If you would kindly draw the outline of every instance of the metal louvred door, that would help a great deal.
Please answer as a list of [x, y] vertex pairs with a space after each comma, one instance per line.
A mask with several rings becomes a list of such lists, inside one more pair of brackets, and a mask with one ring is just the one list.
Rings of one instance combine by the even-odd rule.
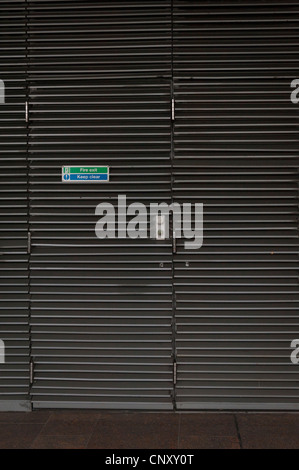
[[[30, 174], [30, 226], [32, 234], [31, 284], [32, 352], [36, 368], [32, 394], [33, 408], [54, 407], [153, 409], [173, 409], [172, 340], [172, 247], [170, 241], [158, 242], [146, 239], [98, 240], [95, 235], [95, 208], [101, 201], [116, 204], [118, 195], [127, 195], [127, 202], [171, 202], [171, 162], [170, 83], [171, 41], [170, 2], [118, 2], [78, 1], [40, 2], [29, 2], [30, 139], [29, 144]], [[62, 165], [110, 165], [111, 181], [107, 184], [62, 184], [61, 179]]]
[[176, 113], [175, 130], [174, 199], [179, 202], [204, 202], [204, 245], [199, 252], [185, 251], [180, 240], [174, 262], [176, 300], [177, 352], [177, 372], [176, 400], [178, 409], [299, 409], [299, 369], [290, 362], [291, 341], [299, 337], [298, 232], [298, 107], [290, 102], [291, 81], [299, 76], [298, 54], [299, 16], [297, 1], [210, 1], [174, 0], [174, 68]]
[[[0, 409], [29, 409], [29, 394], [34, 408], [174, 409], [299, 409], [298, 387], [299, 369], [290, 362], [291, 341], [299, 337], [298, 228], [299, 195], [298, 180], [298, 105], [291, 103], [291, 81], [299, 77], [298, 52], [299, 21], [298, 0], [160, 0], [124, 2], [120, 0], [14, 0], [1, 2], [1, 59], [0, 78], [6, 85], [6, 104], [0, 104], [1, 135], [0, 248], [1, 285], [0, 320], [0, 339], [6, 342], [6, 363], [0, 366]], [[95, 208], [101, 201], [116, 204], [119, 194], [126, 194], [128, 202], [204, 203], [204, 245], [199, 251], [185, 250], [184, 239], [177, 240], [175, 256], [171, 241], [135, 240], [98, 240], [95, 235]], [[61, 175], [62, 165], [110, 165], [111, 177], [109, 184], [62, 184]], [[29, 363], [31, 354], [34, 362], [34, 382], [29, 385]], [[171, 99], [175, 98], [175, 121], [171, 124]], [[25, 123], [25, 102], [29, 100], [29, 124]]]
[[27, 197], [27, 132], [25, 118], [26, 86], [26, 42], [25, 19], [25, 2], [21, 0], [1, 1], [0, 12], [0, 44], [1, 48], [0, 61], [1, 94], [0, 113], [0, 156], [1, 181], [0, 194], [0, 225], [1, 229], [0, 242], [0, 340], [5, 342], [5, 364], [0, 357], [0, 410], [25, 410], [30, 408], [29, 393], [29, 311], [27, 235], [28, 204]]

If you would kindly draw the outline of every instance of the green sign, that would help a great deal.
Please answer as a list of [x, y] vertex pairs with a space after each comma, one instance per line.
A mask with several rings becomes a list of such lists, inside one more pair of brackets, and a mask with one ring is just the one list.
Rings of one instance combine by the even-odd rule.
[[66, 166], [62, 168], [62, 181], [66, 183], [79, 182], [109, 182], [109, 167], [107, 166], [94, 167], [90, 166]]

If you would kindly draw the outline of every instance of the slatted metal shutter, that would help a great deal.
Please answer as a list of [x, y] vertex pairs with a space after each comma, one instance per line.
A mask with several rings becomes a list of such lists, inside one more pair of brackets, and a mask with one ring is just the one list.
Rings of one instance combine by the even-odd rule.
[[[169, 240], [162, 243], [149, 240], [98, 240], [95, 235], [95, 208], [101, 201], [116, 204], [119, 193], [127, 195], [128, 203], [171, 201], [171, 164], [170, 159], [171, 137], [170, 114], [171, 14], [169, 1], [150, 2], [46, 1], [29, 1], [30, 149], [30, 224], [32, 235], [31, 275], [32, 349], [35, 365], [35, 378], [32, 390], [34, 408], [53, 407], [172, 409], [172, 248]], [[61, 166], [76, 165], [110, 165], [111, 180], [109, 184], [65, 185], [61, 183]]]
[[299, 337], [298, 242], [298, 108], [290, 102], [290, 82], [299, 76], [298, 53], [299, 14], [297, 1], [210, 1], [174, 0], [174, 67], [176, 107], [174, 196], [177, 202], [204, 202], [204, 246], [198, 253], [184, 250], [181, 240], [175, 260], [178, 381], [176, 389], [178, 409], [299, 409], [299, 370], [290, 361], [290, 341]]
[[5, 344], [5, 364], [0, 363], [0, 410], [6, 409], [23, 410], [29, 408], [28, 394], [29, 390], [29, 320], [27, 230], [28, 207], [27, 198], [27, 135], [25, 117], [26, 87], [26, 43], [25, 20], [25, 2], [21, 0], [2, 1], [0, 8], [0, 78], [5, 84], [5, 103], [0, 103], [0, 166], [1, 172], [0, 203], [0, 309], [0, 338]]
[[[6, 364], [0, 366], [0, 409], [29, 408], [29, 363], [31, 353], [35, 363], [35, 377], [31, 392], [34, 408], [52, 407], [172, 409], [175, 400], [177, 409], [298, 409], [298, 369], [290, 362], [290, 341], [299, 337], [298, 324], [299, 291], [298, 286], [298, 107], [290, 102], [291, 81], [298, 77], [298, 1], [172, 0], [133, 1], [12, 0], [1, 2], [1, 78], [6, 83], [6, 104], [0, 106], [1, 159], [0, 260], [1, 269], [0, 338], [6, 342]], [[177, 240], [177, 252], [173, 258], [171, 241], [131, 240], [99, 241], [95, 236], [95, 206], [102, 201], [116, 203], [118, 194], [126, 194], [129, 202], [204, 202], [204, 246], [198, 252], [184, 250], [184, 240]], [[66, 185], [61, 183], [61, 166], [81, 164], [111, 166], [111, 183], [103, 185]], [[170, 124], [172, 92], [175, 99], [175, 122]], [[28, 220], [30, 213], [31, 254], [28, 260]], [[176, 353], [177, 383], [173, 381], [173, 353]], [[25, 101], [29, 99], [29, 125], [25, 121]]]

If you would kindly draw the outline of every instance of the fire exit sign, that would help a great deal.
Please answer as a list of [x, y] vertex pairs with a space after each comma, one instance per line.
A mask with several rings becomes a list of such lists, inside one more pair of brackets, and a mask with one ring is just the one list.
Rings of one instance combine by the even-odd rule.
[[90, 166], [63, 166], [62, 169], [62, 182], [66, 183], [85, 182], [95, 182], [93, 183], [109, 182], [109, 166], [100, 166], [96, 167]]

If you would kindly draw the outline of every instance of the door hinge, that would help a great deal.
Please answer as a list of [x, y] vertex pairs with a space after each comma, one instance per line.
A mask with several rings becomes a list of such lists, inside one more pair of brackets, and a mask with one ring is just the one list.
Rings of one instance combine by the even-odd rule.
[[177, 364], [176, 360], [174, 360], [173, 365], [173, 380], [175, 386], [177, 383]]
[[31, 232], [28, 232], [27, 246], [27, 250], [28, 254], [31, 254]]
[[175, 101], [173, 97], [172, 102], [172, 121], [176, 120], [175, 119]]
[[33, 360], [31, 360], [30, 365], [30, 385], [32, 385], [34, 381], [34, 365], [35, 367]]
[[176, 254], [177, 250], [177, 246], [176, 235], [174, 231], [173, 234], [173, 254]]
[[27, 124], [29, 121], [28, 105], [28, 102], [25, 102], [25, 120]]

